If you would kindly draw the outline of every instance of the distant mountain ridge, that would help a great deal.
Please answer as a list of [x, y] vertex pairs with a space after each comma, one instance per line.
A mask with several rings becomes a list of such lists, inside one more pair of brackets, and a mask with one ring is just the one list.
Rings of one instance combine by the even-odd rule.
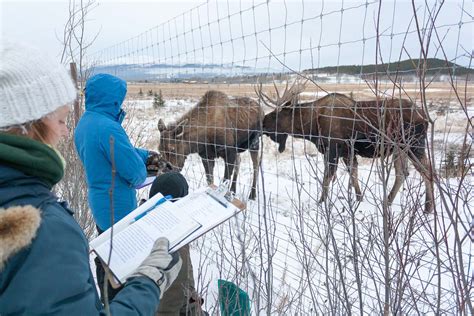
[[251, 67], [232, 64], [205, 64], [197, 63], [175, 64], [159, 63], [155, 64], [151, 63], [147, 63], [145, 64], [117, 64], [102, 66], [98, 66], [95, 68], [139, 68], [146, 69], [161, 68], [165, 69], [174, 68], [193, 68], [200, 69], [198, 68], [204, 69], [208, 68], [213, 69], [211, 68], [226, 69], [230, 68], [245, 69], [251, 69]]
[[210, 63], [206, 64], [196, 63], [174, 64], [162, 63], [157, 64], [149, 63], [143, 64], [123, 64], [101, 65], [93, 67], [92, 74], [99, 73], [108, 73], [117, 75], [128, 81], [171, 81], [175, 82], [195, 78], [232, 77], [244, 74], [252, 75], [257, 73], [265, 72], [261, 69], [255, 69], [248, 66], [244, 66], [235, 64], [214, 64]]
[[[400, 61], [375, 65], [376, 64], [364, 65], [351, 65], [333, 66], [309, 69], [304, 70], [303, 72], [309, 74], [325, 73], [332, 74], [344, 74], [357, 76], [376, 73], [381, 74], [388, 73], [393, 74], [398, 72], [403, 75], [404, 74], [413, 75], [422, 69], [422, 64], [423, 60], [408, 59], [406, 60]], [[454, 70], [454, 74], [459, 76], [460, 75], [474, 74], [474, 69], [461, 66], [457, 64], [440, 59], [434, 58], [426, 59], [427, 67], [426, 75], [447, 75]]]
[[[286, 76], [290, 73], [283, 73], [267, 68], [260, 69], [236, 64], [215, 64], [211, 63], [205, 64], [196, 63], [176, 64], [159, 63], [161, 64], [147, 63], [143, 64], [124, 64], [102, 65], [94, 67], [92, 73], [108, 73], [117, 75], [128, 81], [146, 81], [179, 82], [187, 80], [220, 82], [221, 81], [232, 82], [236, 81], [247, 82], [259, 77]], [[383, 79], [388, 74], [392, 76], [397, 73], [407, 79], [411, 80], [417, 76], [421, 68], [421, 60], [410, 59], [402, 61], [384, 64], [330, 66], [303, 70], [302, 73], [319, 77], [318, 80], [354, 81], [368, 78], [376, 73], [379, 78]], [[453, 73], [457, 76], [474, 75], [474, 69], [468, 68], [441, 59], [431, 58], [426, 60], [427, 64], [426, 75], [430, 76], [442, 81], [446, 80], [446, 76]]]

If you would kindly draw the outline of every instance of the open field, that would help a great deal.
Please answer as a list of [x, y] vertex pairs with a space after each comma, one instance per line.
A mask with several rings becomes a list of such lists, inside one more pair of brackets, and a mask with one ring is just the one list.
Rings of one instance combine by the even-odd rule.
[[[435, 168], [441, 176], [435, 188], [436, 196], [436, 214], [423, 214], [424, 188], [420, 177], [411, 165], [409, 175], [392, 206], [385, 208], [386, 188], [392, 185], [394, 177], [392, 164], [370, 159], [360, 159], [359, 178], [364, 195], [364, 201], [356, 201], [353, 190], [349, 188], [349, 176], [341, 164], [326, 203], [318, 203], [324, 166], [323, 158], [311, 143], [290, 137], [286, 152], [279, 154], [276, 145], [267, 137], [262, 138], [261, 163], [257, 201], [248, 201], [252, 172], [249, 154], [243, 153], [236, 195], [248, 203], [248, 209], [232, 221], [193, 243], [192, 248], [196, 286], [206, 300], [205, 307], [212, 315], [217, 313], [217, 278], [235, 282], [251, 296], [253, 314], [269, 309], [281, 315], [345, 314], [349, 311], [370, 315], [379, 314], [387, 284], [391, 285], [391, 298], [394, 313], [410, 314], [428, 314], [434, 311], [446, 314], [458, 314], [461, 275], [468, 276], [474, 272], [472, 245], [469, 238], [469, 225], [474, 209], [473, 189], [473, 169], [468, 169], [463, 176], [444, 178], [442, 172], [444, 161], [450, 148], [459, 149], [463, 143], [472, 144], [472, 131], [465, 129], [474, 114], [474, 86], [466, 88], [467, 107], [464, 111], [448, 84], [432, 84], [427, 92], [430, 116], [434, 119], [433, 134], [428, 134], [428, 143], [433, 139]], [[253, 87], [249, 85], [182, 85], [137, 86], [131, 84], [126, 109], [129, 114], [125, 124], [136, 144], [156, 150], [159, 145], [158, 118], [163, 118], [166, 123], [172, 122], [192, 107], [207, 89], [219, 89], [233, 95], [253, 95]], [[188, 156], [182, 172], [189, 181], [191, 188], [197, 188], [206, 184], [203, 166], [199, 157], [194, 154]], [[162, 89], [166, 106], [154, 110], [151, 97], [136, 99], [132, 94], [141, 87], [144, 91]], [[370, 97], [365, 85], [326, 85], [324, 89], [348, 93], [354, 91], [356, 98]], [[222, 181], [224, 167], [223, 160], [218, 159], [213, 181]], [[314, 98], [317, 89], [310, 88], [304, 94], [309, 99]], [[404, 87], [412, 96], [416, 96], [416, 86]], [[389, 225], [389, 240], [385, 239], [385, 225]]]
[[[254, 90], [254, 85], [246, 84], [196, 84], [174, 83], [162, 83], [158, 84], [150, 83], [129, 83], [128, 88], [128, 96], [132, 98], [137, 96], [141, 88], [145, 96], [150, 88], [154, 92], [161, 90], [165, 99], [198, 98], [202, 96], [207, 90], [219, 90], [233, 96], [241, 96], [256, 97]], [[374, 98], [373, 85], [370, 86], [364, 82], [356, 84], [341, 83], [321, 84], [320, 88], [309, 82], [303, 95], [304, 98], [312, 99], [319, 94], [323, 93], [323, 89], [329, 92], [337, 92], [347, 94], [353, 93], [354, 98], [361, 99]], [[453, 87], [449, 83], [436, 82], [429, 84], [425, 91], [428, 102], [435, 102], [443, 100], [455, 100], [455, 95]], [[463, 102], [472, 103], [474, 99], [474, 83], [458, 82], [455, 87], [458, 92], [459, 96]], [[416, 83], [404, 83], [403, 88], [402, 97], [408, 97], [418, 99], [420, 98], [420, 86]], [[393, 83], [383, 83], [379, 85], [379, 90], [392, 95]], [[264, 87], [264, 92], [273, 92], [273, 85], [266, 84]], [[283, 83], [278, 86], [283, 89]]]

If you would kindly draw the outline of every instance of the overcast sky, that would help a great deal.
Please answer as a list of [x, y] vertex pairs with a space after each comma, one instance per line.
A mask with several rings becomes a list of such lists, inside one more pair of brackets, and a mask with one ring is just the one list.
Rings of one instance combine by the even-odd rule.
[[[97, 56], [107, 62], [116, 61], [142, 63], [150, 62], [171, 63], [230, 63], [249, 66], [262, 67], [268, 59], [269, 49], [292, 67], [300, 69], [316, 66], [373, 63], [375, 54], [375, 39], [371, 38], [374, 34], [378, 6], [369, 0], [370, 5], [358, 7], [367, 0], [324, 1], [310, 0], [270, 0], [268, 6], [265, 0], [245, 1], [225, 0], [211, 0], [197, 9], [191, 10], [206, 1], [142, 1], [128, 1], [96, 0], [97, 5], [91, 12], [86, 26], [89, 39], [99, 31], [98, 38], [89, 52], [100, 52]], [[1, 33], [3, 37], [14, 38], [39, 46], [49, 54], [59, 57], [61, 50], [60, 40], [68, 15], [68, 0], [44, 1], [1, 0]], [[417, 58], [420, 50], [417, 34], [411, 33], [405, 37], [403, 33], [414, 28], [411, 0], [390, 1], [383, 1], [380, 29], [384, 31], [385, 36], [382, 40], [383, 59], [391, 61], [410, 57]], [[443, 47], [448, 58], [464, 65], [469, 65], [468, 53], [472, 53], [473, 45], [472, 0], [447, 0], [438, 19], [439, 35], [443, 40]], [[424, 0], [417, 0], [420, 8], [418, 12], [421, 22], [427, 11], [423, 7]], [[435, 54], [438, 45], [434, 42], [430, 49], [433, 56], [442, 57], [441, 51]], [[161, 51], [151, 46], [150, 42], [161, 43]], [[117, 44], [144, 32], [135, 40]], [[164, 23], [175, 17], [179, 17], [168, 24]], [[258, 32], [258, 36], [249, 36], [254, 32]], [[254, 2], [256, 9], [249, 10]], [[462, 26], [454, 25], [462, 20]], [[323, 23], [319, 17], [323, 13]], [[304, 21], [302, 28], [300, 20]]]
[[[184, 1], [180, 0], [166, 1], [159, 0], [135, 1], [99, 0], [96, 7], [90, 13], [87, 27], [89, 38], [99, 31], [99, 36], [95, 44], [97, 50], [123, 40], [170, 19], [186, 10], [195, 6], [200, 1]], [[2, 35], [11, 38], [16, 38], [43, 48], [51, 54], [59, 55], [61, 51], [61, 45], [58, 39], [62, 37], [63, 29], [68, 17], [69, 0], [42, 1], [38, 0], [27, 1], [21, 0], [0, 0], [1, 20]]]

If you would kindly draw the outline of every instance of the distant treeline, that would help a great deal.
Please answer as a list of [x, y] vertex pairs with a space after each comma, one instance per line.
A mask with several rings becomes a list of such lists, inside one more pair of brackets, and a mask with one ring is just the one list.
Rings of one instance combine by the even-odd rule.
[[[409, 75], [417, 74], [422, 68], [422, 60], [412, 59], [390, 63], [374, 65], [376, 64], [364, 65], [352, 65], [334, 66], [303, 70], [303, 73], [310, 74], [314, 74], [321, 73], [354, 75], [378, 73], [388, 73], [393, 74], [398, 72]], [[434, 58], [430, 58], [426, 60], [427, 64], [427, 68], [426, 75], [445, 75], [452, 74], [454, 69], [457, 76], [470, 74], [474, 74], [474, 69], [463, 67], [454, 63], [445, 61], [445, 60]]]

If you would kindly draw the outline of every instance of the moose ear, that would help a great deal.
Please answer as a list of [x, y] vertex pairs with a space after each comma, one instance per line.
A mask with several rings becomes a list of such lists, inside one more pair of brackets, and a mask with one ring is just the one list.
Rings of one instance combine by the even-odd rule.
[[188, 121], [188, 119], [186, 119], [178, 123], [177, 127], [175, 128], [173, 132], [174, 132], [175, 138], [179, 138], [183, 136], [184, 132], [184, 127]]
[[166, 126], [163, 120], [160, 118], [158, 122], [158, 129], [161, 133], [162, 132], [166, 129]]

